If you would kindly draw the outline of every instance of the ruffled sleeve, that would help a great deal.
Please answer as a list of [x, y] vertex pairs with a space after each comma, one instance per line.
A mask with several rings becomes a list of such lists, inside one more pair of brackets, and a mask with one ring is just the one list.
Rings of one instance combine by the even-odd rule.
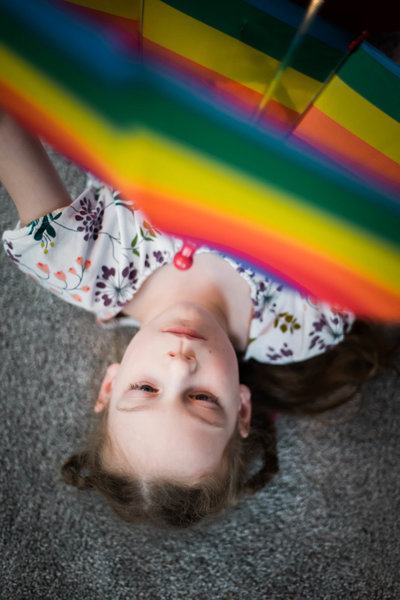
[[244, 359], [254, 358], [260, 362], [278, 364], [284, 364], [302, 361], [327, 351], [342, 341], [344, 337], [350, 330], [355, 318], [351, 312], [337, 309], [324, 303], [317, 303], [297, 292], [275, 284], [274, 290], [270, 290], [268, 299], [263, 306], [258, 308], [251, 324], [249, 342]]

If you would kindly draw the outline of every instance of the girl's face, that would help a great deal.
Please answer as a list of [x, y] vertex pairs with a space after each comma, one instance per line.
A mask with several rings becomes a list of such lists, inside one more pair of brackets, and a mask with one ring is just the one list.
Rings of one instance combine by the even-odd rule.
[[99, 412], [108, 404], [108, 432], [118, 457], [119, 466], [125, 471], [130, 469], [144, 477], [164, 476], [193, 483], [203, 475], [217, 471], [226, 445], [237, 427], [244, 438], [248, 435], [251, 411], [250, 393], [247, 387], [239, 384], [237, 359], [231, 343], [224, 329], [208, 310], [196, 304], [184, 302], [169, 308], [143, 326], [129, 344], [120, 365], [112, 365], [108, 370], [94, 411]]

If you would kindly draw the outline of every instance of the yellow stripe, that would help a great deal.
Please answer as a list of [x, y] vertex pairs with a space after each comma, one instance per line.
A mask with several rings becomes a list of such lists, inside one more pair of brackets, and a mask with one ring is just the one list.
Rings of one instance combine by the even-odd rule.
[[142, 128], [123, 132], [111, 128], [102, 118], [64, 90], [59, 88], [30, 66], [0, 46], [0, 59], [2, 66], [2, 78], [12, 82], [20, 82], [19, 87], [23, 96], [40, 99], [40, 104], [57, 123], [63, 114], [63, 123], [67, 123], [73, 135], [85, 142], [89, 150], [103, 162], [109, 173], [113, 173], [116, 187], [123, 179], [133, 181], [143, 186], [159, 187], [163, 191], [189, 198], [200, 205], [213, 208], [258, 227], [263, 225], [270, 229], [304, 243], [350, 267], [367, 278], [377, 282], [392, 292], [399, 292], [400, 254], [392, 247], [356, 231], [348, 229], [340, 220], [307, 207], [302, 200], [265, 184], [260, 183], [214, 160], [207, 159], [189, 148], [176, 144]]
[[125, 18], [137, 20], [139, 13], [139, 8], [140, 0], [118, 0], [67, 0], [68, 2], [88, 8], [93, 9], [114, 15]]
[[208, 160], [185, 147], [181, 147], [152, 134], [143, 138], [140, 143], [140, 153], [149, 167], [147, 176], [142, 184], [156, 186], [170, 194], [178, 193], [182, 197], [186, 197], [200, 205], [211, 207], [236, 218], [242, 222], [246, 221], [258, 226], [262, 226], [304, 243], [350, 267], [364, 276], [381, 284], [389, 290], [400, 292], [400, 252], [390, 245], [349, 227], [339, 219], [307, 207], [301, 199], [267, 185], [262, 185], [215, 161]]
[[[62, 120], [76, 137], [90, 140], [90, 146], [98, 145], [98, 153], [103, 153], [104, 149], [108, 149], [114, 142], [115, 133], [101, 122], [103, 116], [97, 115], [94, 110], [85, 107], [84, 102], [80, 100], [50, 79], [30, 64], [0, 44], [1, 78], [19, 91], [23, 97], [32, 98], [35, 105], [35, 99], [41, 99], [38, 103], [56, 122], [61, 122], [60, 115], [62, 115]], [[111, 157], [113, 152], [109, 152]]]
[[[259, 93], [264, 94], [267, 86], [278, 68], [279, 62], [273, 58], [165, 4], [159, 0], [146, 0], [144, 7], [143, 32], [144, 37], [174, 52]], [[321, 86], [320, 82], [289, 67], [275, 98], [284, 105], [299, 112], [303, 110]]]
[[395, 161], [400, 163], [400, 123], [379, 109], [356, 92], [336, 75], [315, 103], [316, 107], [344, 127], [381, 152]]

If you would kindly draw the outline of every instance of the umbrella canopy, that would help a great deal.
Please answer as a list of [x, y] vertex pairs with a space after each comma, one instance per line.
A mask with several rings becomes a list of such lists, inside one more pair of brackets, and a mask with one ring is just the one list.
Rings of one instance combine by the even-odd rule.
[[[384, 319], [400, 318], [400, 206], [391, 188], [369, 181], [367, 185], [343, 169], [267, 131], [264, 123], [249, 124], [249, 106], [253, 112], [258, 102], [232, 101], [233, 91], [216, 84], [217, 94], [210, 94], [210, 81], [204, 76], [199, 82], [199, 63], [194, 66], [198, 78], [187, 77], [188, 63], [179, 57], [180, 67], [171, 69], [171, 49], [155, 63], [154, 42], [148, 29], [168, 29], [167, 23], [150, 17], [146, 11], [155, 7], [184, 13], [166, 3], [153, 0], [144, 3], [144, 10], [124, 2], [84, 1], [98, 10], [113, 6], [112, 27], [104, 24], [104, 14], [92, 22], [60, 5], [39, 0], [27, 5], [20, 0], [1, 0], [0, 101], [24, 123], [69, 156], [122, 190], [126, 198], [134, 198], [155, 224], [166, 231], [220, 248], [319, 298], [366, 315]], [[289, 123], [304, 127], [307, 119], [298, 119], [311, 100], [305, 93], [304, 105], [286, 106], [281, 124], [287, 132]], [[129, 30], [143, 33], [136, 45], [128, 35]], [[310, 95], [321, 94], [322, 80]], [[151, 60], [146, 53], [146, 39], [152, 48]], [[332, 62], [325, 71], [331, 83]], [[335, 58], [336, 63], [343, 61], [343, 53]], [[304, 133], [301, 140], [311, 141]]]
[[[378, 185], [390, 185], [400, 192], [400, 164], [399, 125], [400, 68], [365, 41], [355, 53], [354, 34], [317, 17], [304, 34], [268, 103], [258, 115], [258, 120], [275, 126], [277, 133], [290, 134], [318, 149], [360, 177], [375, 177]], [[205, 0], [152, 0], [114, 3], [107, 0], [70, 0], [70, 4], [83, 10], [86, 15], [114, 23], [124, 28], [144, 56], [157, 56], [158, 60], [191, 75], [213, 97], [242, 111], [246, 119], [252, 119], [289, 49], [304, 15], [303, 9], [287, 0]], [[322, 5], [322, 10], [336, 8], [328, 3]]]

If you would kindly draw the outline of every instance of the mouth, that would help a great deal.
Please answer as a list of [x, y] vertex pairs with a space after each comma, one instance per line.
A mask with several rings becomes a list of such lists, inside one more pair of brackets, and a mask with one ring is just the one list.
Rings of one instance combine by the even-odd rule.
[[189, 339], [195, 339], [204, 340], [206, 339], [197, 332], [195, 330], [184, 327], [173, 327], [175, 328], [168, 329], [163, 331], [163, 333], [169, 333], [174, 335], [178, 337], [181, 337]]

